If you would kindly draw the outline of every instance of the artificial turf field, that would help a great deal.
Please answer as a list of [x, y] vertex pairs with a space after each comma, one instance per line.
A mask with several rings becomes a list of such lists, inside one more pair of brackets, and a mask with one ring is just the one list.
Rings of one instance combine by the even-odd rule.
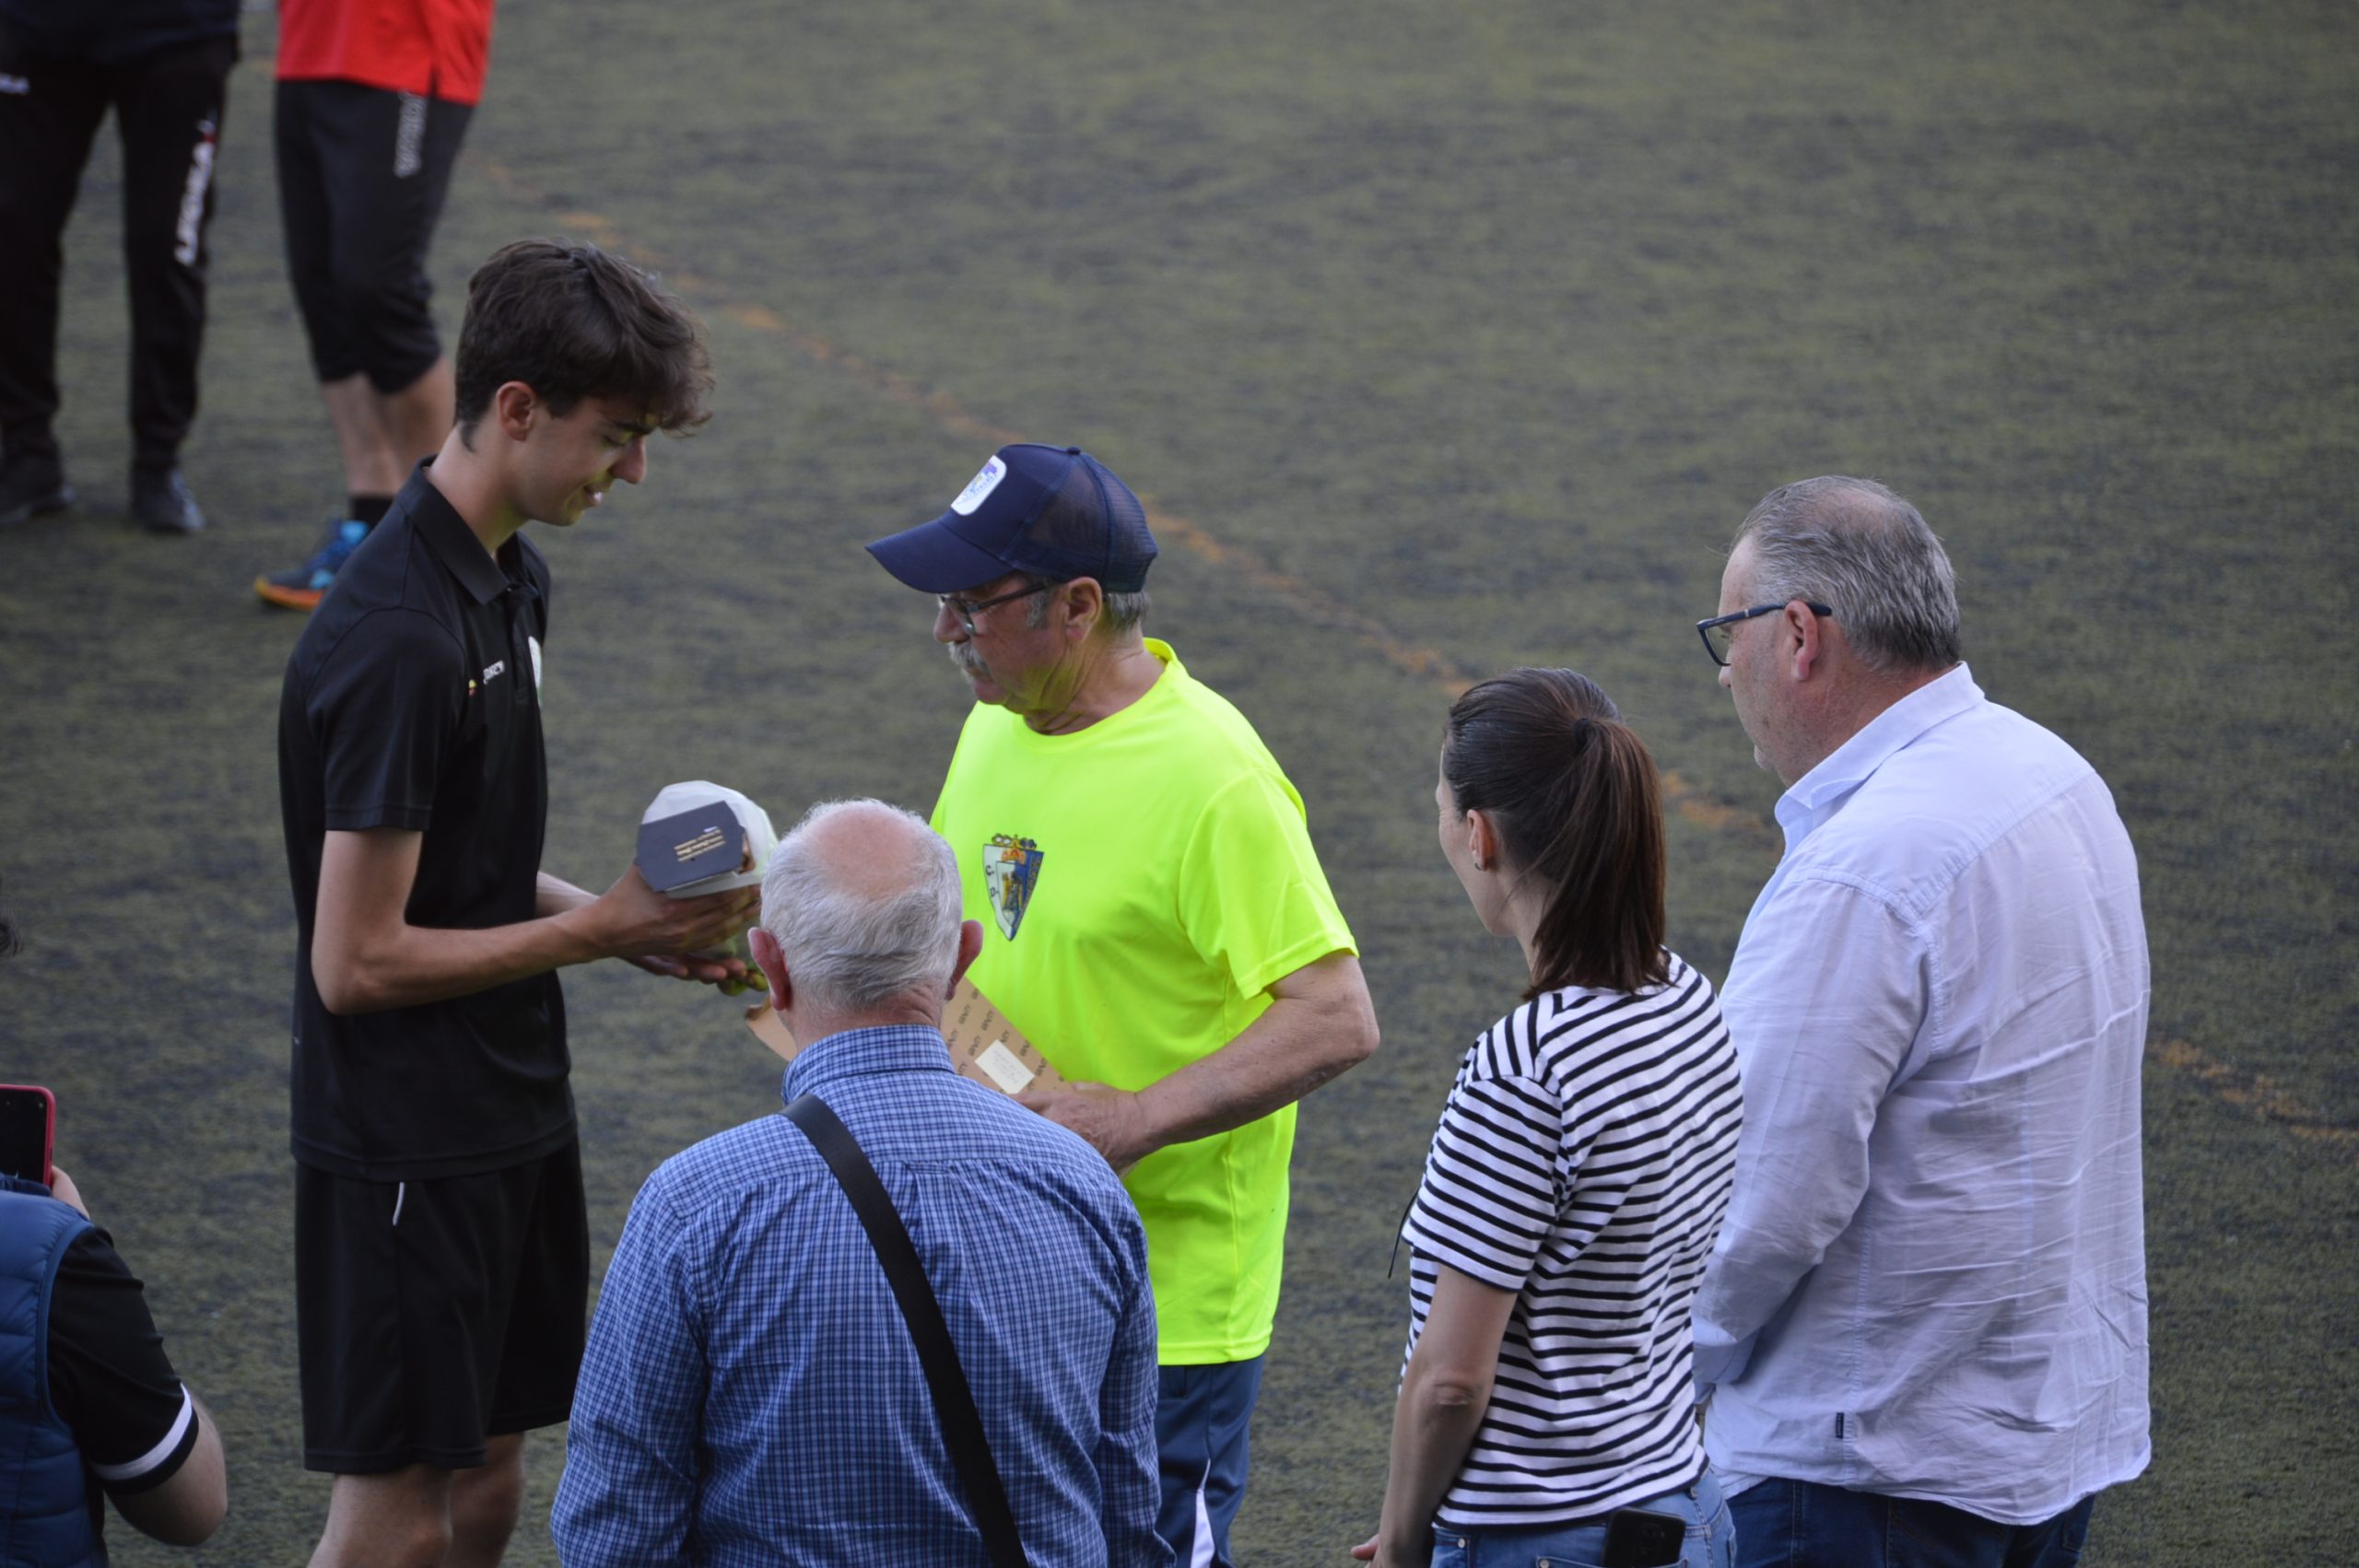
[[[1672, 779], [1672, 944], [1718, 978], [1776, 849], [1772, 802], [1689, 624], [1714, 610], [1721, 545], [1762, 490], [1821, 471], [1873, 474], [1915, 498], [1953, 551], [1977, 679], [2081, 748], [2112, 783], [2142, 856], [2155, 978], [2146, 1099], [2155, 1463], [2097, 1506], [2093, 1563], [2359, 1562], [2353, 1257], [2358, 1115], [2352, 506], [2359, 468], [2359, 15], [2332, 4], [1595, 5], [809, 3], [509, 4], [435, 254], [449, 332], [474, 261], [521, 235], [590, 237], [662, 268], [710, 324], [718, 416], [569, 535], [536, 531], [557, 579], [546, 689], [554, 798], [547, 864], [593, 886], [622, 870], [646, 799], [680, 776], [734, 783], [789, 822], [809, 801], [857, 792], [929, 806], [965, 701], [927, 630], [933, 605], [886, 579], [859, 544], [936, 511], [1003, 439], [1084, 444], [1147, 496], [1164, 547], [1150, 627], [1254, 720], [1297, 782], [1377, 996], [1384, 1049], [1303, 1107], [1287, 1279], [1238, 1546], [1250, 1563], [1334, 1562], [1374, 1525], [1406, 1299], [1386, 1255], [1459, 1051], [1520, 987], [1513, 949], [1483, 938], [1432, 842], [1437, 728], [1453, 684], [1523, 662], [1573, 664], [1615, 693]], [[204, 1562], [297, 1562], [315, 1537], [327, 1483], [299, 1469], [285, 1115], [291, 920], [276, 813], [273, 718], [295, 617], [258, 606], [246, 581], [308, 551], [340, 486], [281, 265], [267, 128], [273, 18], [253, 14], [227, 116], [204, 411], [184, 463], [214, 525], [196, 539], [151, 539], [126, 523], [116, 161], [103, 143], [68, 241], [61, 433], [83, 504], [0, 535], [0, 880], [31, 944], [0, 977], [0, 1077], [58, 1091], [60, 1155], [143, 1277], [177, 1364], [222, 1421], [234, 1511]], [[598, 1267], [640, 1179], [669, 1151], [775, 1106], [776, 1072], [719, 1000], [605, 965], [567, 980]], [[545, 1516], [563, 1447], [542, 1435], [512, 1562], [550, 1561]], [[115, 1525], [121, 1562], [179, 1561]]]

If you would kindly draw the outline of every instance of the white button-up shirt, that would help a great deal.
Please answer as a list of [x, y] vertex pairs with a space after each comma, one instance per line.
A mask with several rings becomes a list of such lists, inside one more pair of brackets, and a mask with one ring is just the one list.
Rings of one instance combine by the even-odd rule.
[[1744, 1107], [1734, 1200], [1695, 1304], [1698, 1381], [1711, 1387], [1706, 1446], [1731, 1491], [1771, 1476], [1937, 1501], [2009, 1524], [2034, 1524], [2145, 1468], [2150, 1452], [2139, 1099], [2150, 981], [2135, 857], [2106, 785], [2083, 759], [2044, 728], [1988, 701], [1963, 664], [1893, 705], [1792, 787], [1777, 804], [1788, 850], [1750, 912], [1722, 998], [1742, 1065]]

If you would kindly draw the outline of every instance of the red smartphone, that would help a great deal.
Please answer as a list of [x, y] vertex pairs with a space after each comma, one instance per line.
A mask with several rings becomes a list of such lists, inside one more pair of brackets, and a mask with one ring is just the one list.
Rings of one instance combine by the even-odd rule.
[[0, 1085], [0, 1173], [49, 1186], [52, 1182], [55, 1101], [50, 1090], [37, 1086]]

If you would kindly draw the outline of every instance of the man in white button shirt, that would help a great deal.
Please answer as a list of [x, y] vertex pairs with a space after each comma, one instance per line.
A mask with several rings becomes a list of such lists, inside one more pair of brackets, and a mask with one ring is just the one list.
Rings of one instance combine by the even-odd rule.
[[1760, 763], [1788, 786], [1777, 807], [1787, 852], [1751, 910], [1723, 991], [1724, 1014], [1743, 1061], [1745, 1116], [1732, 1205], [1696, 1303], [1695, 1332], [1710, 1457], [1733, 1501], [1742, 1565], [2046, 1568], [2076, 1561], [2095, 1492], [2137, 1475], [2150, 1459], [2139, 1082], [2150, 982], [2134, 854], [2103, 779], [2060, 738], [1985, 697], [1962, 661], [1953, 573], [1942, 546], [1912, 506], [1879, 484], [1831, 475], [1772, 490], [1744, 521], [1725, 569], [1718, 616], [1698, 625]]

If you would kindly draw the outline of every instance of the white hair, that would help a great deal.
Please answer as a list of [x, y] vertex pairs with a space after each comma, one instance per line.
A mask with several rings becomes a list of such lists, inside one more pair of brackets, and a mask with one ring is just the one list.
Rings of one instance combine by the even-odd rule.
[[1784, 603], [1799, 598], [1829, 605], [1860, 660], [1870, 671], [1944, 671], [1963, 659], [1959, 614], [1951, 564], [1940, 542], [1914, 506], [1881, 484], [1846, 475], [1825, 475], [1780, 486], [1765, 496], [1741, 525], [1734, 545], [1753, 545], [1753, 580], [1748, 591], [1757, 602]]
[[[1149, 593], [1144, 588], [1126, 592], [1105, 591], [1101, 583], [1102, 622], [1109, 636], [1120, 636], [1139, 626], [1150, 606]], [[1044, 594], [1030, 600], [1027, 614], [1027, 626], [1038, 630], [1047, 623], [1051, 600]], [[1044, 589], [1062, 586], [1054, 580], [1042, 584]]]
[[[942, 994], [957, 961], [962, 916], [962, 895], [955, 857], [949, 845], [915, 814], [879, 801], [832, 801], [813, 807], [775, 848], [763, 883], [762, 925], [779, 943], [796, 992], [825, 1010], [845, 1014], [870, 1011], [908, 996]], [[862, 868], [885, 872], [866, 887], [846, 887], [842, 859], [815, 850], [814, 830], [841, 813], [871, 811], [888, 813], [907, 827], [902, 865]]]

